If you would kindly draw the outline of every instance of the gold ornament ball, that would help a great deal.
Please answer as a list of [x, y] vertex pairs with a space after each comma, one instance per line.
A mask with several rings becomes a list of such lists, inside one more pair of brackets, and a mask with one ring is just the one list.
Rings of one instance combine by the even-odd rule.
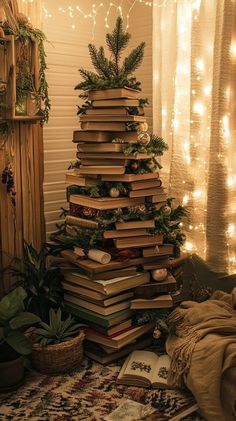
[[162, 209], [163, 214], [167, 216], [171, 214], [171, 208], [167, 205], [165, 205]]
[[153, 336], [154, 339], [159, 339], [160, 338], [162, 334], [160, 330], [158, 329], [154, 329]]
[[138, 133], [142, 132], [146, 132], [148, 130], [148, 126], [147, 122], [142, 122], [144, 123], [139, 123], [138, 132]]
[[147, 145], [150, 141], [150, 136], [147, 132], [143, 131], [141, 131], [138, 135], [138, 143], [142, 145]]
[[110, 197], [114, 198], [118, 198], [120, 194], [119, 190], [115, 187], [114, 187], [110, 189], [109, 193]]
[[162, 269], [156, 269], [151, 272], [153, 280], [158, 281], [156, 282], [161, 282], [165, 280], [167, 276], [168, 273], [166, 268]]
[[139, 168], [139, 163], [136, 161], [135, 161], [131, 163], [131, 168], [135, 170]]
[[150, 169], [154, 169], [155, 168], [155, 164], [154, 161], [148, 161], [147, 163], [147, 167]]

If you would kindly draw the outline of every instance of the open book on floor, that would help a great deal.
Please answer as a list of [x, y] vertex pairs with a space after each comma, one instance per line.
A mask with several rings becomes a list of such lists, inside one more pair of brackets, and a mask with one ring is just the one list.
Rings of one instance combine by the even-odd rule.
[[170, 357], [166, 354], [159, 356], [154, 353], [150, 351], [136, 350], [131, 353], [126, 360], [123, 365], [117, 379], [117, 384], [123, 384], [143, 387], [162, 388], [172, 388], [167, 383], [168, 371], [171, 363]]

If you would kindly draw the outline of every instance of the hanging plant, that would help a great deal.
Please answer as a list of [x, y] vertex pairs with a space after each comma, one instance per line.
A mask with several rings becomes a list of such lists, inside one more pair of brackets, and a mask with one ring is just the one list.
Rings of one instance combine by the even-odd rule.
[[[46, 62], [46, 55], [44, 45], [46, 39], [45, 35], [41, 30], [33, 28], [31, 24], [25, 16], [21, 14], [17, 15], [18, 28], [13, 29], [6, 23], [2, 25], [5, 35], [14, 35], [15, 41], [17, 42], [16, 73], [16, 100], [19, 114], [25, 115], [24, 102], [27, 95], [31, 95], [32, 99], [36, 102], [37, 115], [42, 116], [42, 124], [48, 121], [50, 108], [50, 101], [48, 93], [48, 85], [45, 73], [47, 67]], [[31, 49], [34, 43], [38, 43], [39, 72], [38, 81], [34, 80], [34, 76], [30, 68], [30, 57]]]

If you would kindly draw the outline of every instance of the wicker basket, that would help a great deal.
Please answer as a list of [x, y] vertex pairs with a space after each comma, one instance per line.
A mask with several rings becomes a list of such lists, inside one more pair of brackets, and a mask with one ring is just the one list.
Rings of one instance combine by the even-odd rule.
[[81, 361], [83, 357], [83, 342], [85, 335], [82, 330], [79, 335], [72, 339], [58, 344], [43, 346], [34, 342], [33, 347], [32, 345], [33, 351], [31, 357], [34, 368], [38, 370], [39, 372], [47, 374], [59, 374], [71, 371], [77, 368]]

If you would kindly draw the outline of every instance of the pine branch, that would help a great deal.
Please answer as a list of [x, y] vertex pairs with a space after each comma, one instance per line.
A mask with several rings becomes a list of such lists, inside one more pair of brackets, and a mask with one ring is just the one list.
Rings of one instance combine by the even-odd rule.
[[125, 77], [134, 72], [140, 65], [143, 59], [144, 54], [144, 50], [145, 44], [143, 41], [142, 43], [137, 46], [139, 47], [137, 47], [131, 51], [131, 53], [125, 59], [123, 65], [122, 72]]
[[80, 74], [84, 80], [77, 85], [76, 85], [74, 89], [81, 89], [85, 90], [87, 89], [86, 86], [89, 85], [94, 85], [96, 86], [97, 81], [98, 83], [99, 78], [97, 74], [88, 70], [82, 68], [78, 70]]
[[125, 33], [123, 30], [123, 22], [121, 17], [117, 17], [116, 25], [112, 33], [106, 35], [106, 41], [107, 45], [113, 56], [115, 72], [118, 76], [119, 72], [119, 63], [121, 55], [121, 53], [127, 46], [131, 36], [129, 33]]
[[111, 75], [111, 73], [108, 59], [105, 57], [104, 48], [101, 46], [98, 51], [94, 44], [89, 44], [88, 47], [92, 63], [94, 67], [100, 76], [103, 77], [110, 79]]

